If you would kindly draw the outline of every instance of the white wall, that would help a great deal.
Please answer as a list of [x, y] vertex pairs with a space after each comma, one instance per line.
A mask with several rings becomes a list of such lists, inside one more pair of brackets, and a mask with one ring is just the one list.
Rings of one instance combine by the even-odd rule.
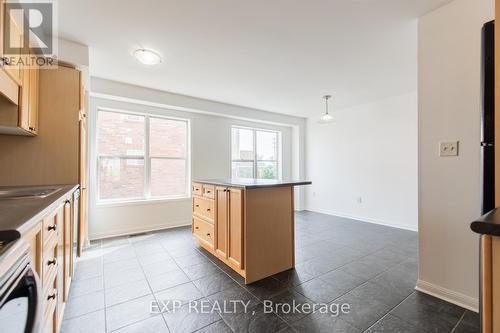
[[[480, 131], [480, 41], [482, 24], [494, 18], [494, 0], [455, 0], [449, 4], [425, 15], [419, 21], [419, 220], [420, 260], [418, 288], [471, 309], [478, 309], [478, 238], [469, 228], [469, 223], [480, 215], [480, 149], [479, 145]], [[460, 140], [460, 156], [443, 158], [438, 156], [439, 141]]]
[[[225, 178], [231, 176], [231, 125], [238, 125], [279, 130], [282, 134], [283, 178], [291, 178], [302, 173], [300, 165], [303, 160], [303, 156], [297, 156], [303, 138], [297, 134], [304, 132], [304, 118], [291, 117], [239, 107], [146, 89], [120, 83], [92, 78], [93, 95], [91, 99], [90, 126], [89, 130], [90, 142], [90, 185], [89, 234], [91, 239], [189, 224], [191, 216], [191, 200], [187, 199], [168, 202], [101, 206], [96, 203], [96, 169], [95, 124], [97, 109], [101, 107], [123, 110], [143, 112], [190, 119], [191, 123], [191, 152], [192, 178]], [[214, 109], [191, 109], [186, 107], [186, 102], [202, 107], [207, 103]], [[224, 113], [225, 108], [235, 111], [238, 116]], [[221, 112], [217, 113], [217, 103]], [[107, 99], [102, 95], [108, 94]], [[148, 96], [140, 95], [145, 92]], [[184, 103], [180, 102], [181, 97]], [[256, 119], [251, 121], [246, 119]]]
[[306, 189], [306, 207], [310, 210], [413, 230], [417, 230], [417, 96], [415, 92], [333, 112], [336, 122], [328, 124], [319, 124], [316, 119], [308, 118], [306, 134], [306, 175], [314, 184]]

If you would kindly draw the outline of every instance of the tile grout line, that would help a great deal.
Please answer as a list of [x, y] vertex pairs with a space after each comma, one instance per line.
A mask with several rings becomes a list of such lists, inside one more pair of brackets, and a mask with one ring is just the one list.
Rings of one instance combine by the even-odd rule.
[[459, 325], [463, 320], [467, 312], [467, 310], [464, 310], [464, 312], [460, 318], [450, 332], [451, 333], [455, 332]]
[[[371, 281], [382, 275], [390, 270], [395, 267], [400, 265], [404, 262], [412, 258], [408, 258], [393, 266], [383, 271], [361, 284], [350, 289], [333, 300], [327, 304], [331, 304], [337, 300], [338, 300], [352, 291], [363, 286], [368, 284], [369, 282], [376, 283]], [[312, 279], [314, 279], [319, 278], [324, 275], [328, 274], [334, 271], [339, 270], [343, 267], [353, 262], [357, 261], [357, 259], [352, 261], [333, 270], [323, 274]], [[386, 316], [396, 307], [409, 297], [414, 293], [414, 291], [407, 296], [399, 303], [395, 307], [390, 309], [384, 316], [377, 321], [377, 322], [381, 319]], [[359, 329], [348, 322], [342, 320], [351, 326], [357, 329]], [[302, 320], [307, 317], [313, 314], [311, 313], [299, 320]], [[310, 299], [306, 296], [297, 291], [300, 294], [308, 299]], [[370, 255], [371, 254], [358, 258], [359, 259]], [[310, 280], [305, 282], [312, 281]]]
[[[130, 326], [139, 323], [155, 316], [150, 316], [152, 317], [145, 318], [138, 321], [133, 322], [126, 325], [118, 328], [112, 331], [108, 331], [107, 328], [107, 322], [106, 325], [106, 331], [107, 333], [116, 332], [116, 331]], [[153, 292], [148, 280], [147, 279], [142, 266], [138, 260], [139, 266], [150, 289], [151, 293], [151, 294], [156, 301], [157, 301], [156, 297]], [[143, 295], [145, 296], [140, 296], [109, 306], [111, 307], [129, 302], [148, 295]], [[135, 248], [134, 248], [132, 243], [129, 238], [130, 238], [130, 236], [126, 236], [129, 241], [130, 242], [126, 245], [132, 247], [135, 255], [135, 259], [137, 259], [137, 254]], [[168, 331], [170, 332], [170, 330], [167, 324], [166, 323], [164, 318], [162, 318], [164, 321]], [[105, 316], [107, 311], [106, 311], [108, 307], [107, 307], [105, 303]], [[116, 262], [128, 260], [129, 259], [124, 259], [122, 260], [116, 261]], [[119, 285], [112, 288], [120, 287]], [[126, 284], [121, 284], [124, 285]]]
[[[391, 312], [405, 301], [415, 293], [415, 291], [414, 291], [411, 293], [400, 302], [393, 307], [383, 316], [364, 331], [363, 332], [363, 333], [367, 332], [377, 324], [383, 320], [385, 318], [390, 315], [391, 315]], [[394, 315], [395, 316], [399, 319], [406, 323], [411, 325], [414, 326], [413, 324], [408, 322], [405, 320]]]
[[[180, 266], [175, 258], [171, 257], [171, 255], [167, 249], [162, 245], [160, 244], [161, 247], [167, 252], [174, 262], [179, 269], [188, 277], [189, 281], [189, 283], [192, 283], [197, 290], [201, 293], [202, 297], [203, 298], [207, 297], [204, 294], [194, 283], [195, 280], [192, 280]], [[198, 331], [213, 324], [214, 322], [200, 328], [194, 332]], [[162, 314], [163, 319], [165, 322], [169, 331], [170, 333], [171, 331], [165, 319]], [[195, 252], [196, 251], [205, 257], [206, 257], [203, 253], [201, 253], [198, 249], [194, 248]], [[223, 320], [222, 315], [221, 317], [219, 313], [220, 320]], [[221, 269], [214, 264], [218, 269], [222, 271]], [[227, 326], [234, 332], [230, 327], [229, 325]], [[155, 294], [155, 298], [156, 300], [156, 296]], [[208, 256], [207, 258], [209, 261]], [[185, 284], [188, 283], [187, 281]], [[165, 289], [166, 290], [170, 288]], [[149, 280], [148, 283], [149, 285]]]

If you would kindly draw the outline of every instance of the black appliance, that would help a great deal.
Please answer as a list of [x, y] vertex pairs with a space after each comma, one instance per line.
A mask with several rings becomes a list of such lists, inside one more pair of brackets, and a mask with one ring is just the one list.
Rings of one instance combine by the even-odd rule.
[[485, 24], [482, 29], [482, 46], [481, 69], [481, 164], [481, 187], [482, 191], [481, 196], [481, 209], [483, 215], [495, 208], [495, 176], [494, 117], [494, 109], [495, 98], [494, 87], [495, 83], [494, 72], [494, 20]]
[[1, 324], [0, 331], [12, 333], [37, 333], [41, 331], [41, 307], [40, 290], [38, 278], [30, 263], [28, 254], [29, 246], [17, 237], [11, 237], [16, 233], [11, 231], [2, 231], [0, 234], [0, 322]]

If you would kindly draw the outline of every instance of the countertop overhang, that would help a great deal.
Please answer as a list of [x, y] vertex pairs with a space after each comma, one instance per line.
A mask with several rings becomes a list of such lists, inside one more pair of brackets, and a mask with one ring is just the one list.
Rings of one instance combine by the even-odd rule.
[[228, 179], [197, 179], [192, 181], [196, 183], [201, 183], [218, 185], [223, 186], [238, 187], [246, 189], [268, 188], [275, 187], [286, 187], [290, 186], [311, 185], [312, 183], [311, 181], [303, 180], [279, 180], [257, 179], [230, 178]]
[[60, 200], [76, 190], [80, 186], [75, 184], [69, 185], [58, 185], [34, 186], [0, 187], [0, 190], [16, 189], [45, 188], [51, 188], [58, 187], [62, 189], [46, 197], [40, 198], [32, 197], [26, 198], [4, 199], [0, 199], [0, 232], [8, 232], [17, 231], [22, 234], [32, 228], [34, 224], [38, 223], [42, 217], [55, 208], [54, 205], [57, 205]]
[[478, 219], [471, 223], [471, 229], [476, 233], [500, 237], [500, 209], [497, 208], [482, 216]]

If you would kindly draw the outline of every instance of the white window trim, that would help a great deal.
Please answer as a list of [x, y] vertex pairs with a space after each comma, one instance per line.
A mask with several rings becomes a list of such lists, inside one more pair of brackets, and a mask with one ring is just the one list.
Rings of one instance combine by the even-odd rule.
[[[95, 127], [96, 133], [95, 137], [96, 165], [96, 206], [119, 206], [158, 203], [184, 201], [191, 198], [191, 120], [184, 118], [165, 116], [152, 113], [132, 111], [103, 107], [98, 107], [95, 121], [96, 125]], [[150, 197], [150, 181], [151, 173], [150, 166], [149, 137], [150, 118], [156, 118], [170, 120], [181, 121], [186, 122], [187, 129], [186, 138], [186, 158], [180, 158], [166, 157], [163, 159], [181, 159], [186, 161], [186, 190], [185, 194], [160, 197]], [[126, 155], [124, 156], [99, 154], [98, 135], [98, 119], [100, 111], [107, 112], [112, 112], [121, 114], [141, 116], [145, 117], [145, 122], [144, 155], [140, 156], [134, 156]], [[113, 157], [117, 158], [144, 159], [144, 197], [119, 199], [100, 199], [100, 186], [99, 188], [100, 174], [99, 169], [101, 157]], [[152, 157], [155, 158], [164, 158], [162, 157]]]
[[[282, 144], [283, 146], [282, 137], [282, 132], [278, 130], [259, 128], [249, 127], [237, 125], [233, 125], [231, 128], [231, 135], [230, 139], [231, 147], [231, 157], [230, 164], [231, 176], [232, 174], [232, 162], [253, 162], [253, 172], [254, 180], [257, 176], [257, 166], [258, 162], [272, 162], [277, 163], [278, 175], [278, 180], [281, 180], [283, 172], [282, 167]], [[233, 141], [232, 140], [232, 129], [240, 129], [251, 130], [253, 133], [253, 160], [233, 159], [232, 150]], [[266, 132], [275, 133], [278, 135], [277, 155], [277, 160], [257, 160], [257, 138], [256, 131], [262, 132]]]

